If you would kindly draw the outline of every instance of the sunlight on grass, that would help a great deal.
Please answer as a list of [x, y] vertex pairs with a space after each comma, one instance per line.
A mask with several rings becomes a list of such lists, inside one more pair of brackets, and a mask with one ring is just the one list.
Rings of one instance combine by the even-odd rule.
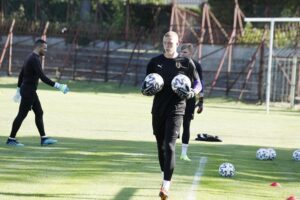
[[[4, 145], [11, 128], [11, 124], [19, 107], [11, 99], [15, 92], [16, 78], [0, 78], [0, 139], [2, 143], [0, 147], [0, 199], [19, 200], [26, 200], [49, 199], [54, 200], [77, 199], [124, 200], [150, 200], [157, 199], [161, 180], [161, 174], [157, 158], [155, 139], [152, 133], [151, 118], [151, 112], [152, 98], [140, 95], [139, 87], [120, 87], [116, 84], [80, 82], [68, 82], [72, 91], [66, 96], [54, 89], [41, 84], [38, 92], [43, 107], [46, 132], [60, 142], [56, 146], [40, 147], [40, 140], [34, 122], [34, 114], [30, 112], [18, 133], [18, 139], [27, 146], [23, 148], [12, 148]], [[270, 115], [266, 115], [264, 106], [245, 103], [237, 103], [231, 99], [217, 98], [207, 98], [205, 102], [203, 114], [195, 116], [191, 126], [192, 133], [188, 153], [193, 162], [187, 163], [178, 159], [181, 149], [181, 138], [177, 142], [177, 163], [171, 188], [171, 200], [184, 200], [191, 189], [195, 173], [199, 165], [199, 161], [204, 155], [208, 159], [202, 176], [195, 192], [196, 199], [233, 200], [264, 200], [285, 199], [292, 194], [300, 198], [300, 162], [296, 162], [291, 159], [292, 152], [300, 146], [300, 125], [299, 120], [300, 112], [272, 106]], [[255, 158], [256, 150], [262, 147], [273, 147], [277, 152], [277, 158], [273, 161], [260, 161]], [[232, 162], [236, 169], [236, 176], [229, 178], [219, 177], [218, 168], [222, 162]], [[198, 133], [206, 133], [219, 136], [224, 142], [218, 143], [210, 143], [195, 141], [194, 139]], [[281, 182], [282, 188], [274, 188], [269, 185], [274, 181]]]

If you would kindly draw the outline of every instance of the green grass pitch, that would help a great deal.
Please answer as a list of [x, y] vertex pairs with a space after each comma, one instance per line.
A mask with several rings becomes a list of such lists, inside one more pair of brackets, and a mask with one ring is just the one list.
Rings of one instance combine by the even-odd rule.
[[[10, 131], [12, 122], [17, 113], [18, 105], [11, 100], [15, 90], [17, 78], [0, 78], [0, 199], [9, 200], [38, 200], [42, 199], [57, 200], [150, 200], [159, 199], [158, 194], [161, 182], [161, 176], [157, 157], [155, 140], [152, 132], [150, 111], [153, 98], [141, 96], [137, 87], [123, 87], [119, 88], [114, 84], [78, 82], [68, 82], [71, 92], [67, 95], [41, 84], [38, 92], [44, 111], [44, 118], [46, 133], [60, 142], [56, 145], [49, 147], [40, 147], [40, 142], [34, 122], [34, 115], [30, 111], [16, 137], [27, 146], [23, 148], [14, 148], [6, 146], [5, 142]], [[240, 103], [220, 98], [207, 98], [205, 102], [204, 112], [200, 115], [196, 115], [191, 125], [191, 139], [188, 153], [193, 162], [187, 163], [179, 160], [181, 148], [181, 141], [177, 140], [176, 156], [177, 162], [171, 186], [170, 195], [170, 200], [190, 200], [194, 199], [217, 200], [283, 200], [292, 195], [300, 199], [300, 163], [292, 160], [293, 151], [300, 148], [300, 111], [276, 107], [272, 107], [269, 115], [266, 114], [265, 107], [251, 104]], [[277, 158], [273, 161], [260, 161], [255, 158], [256, 150], [262, 147], [273, 147], [277, 152]], [[229, 179], [218, 176], [218, 166], [224, 162], [229, 162], [235, 165], [237, 175]], [[208, 143], [195, 141], [196, 134], [202, 132], [220, 136], [222, 143]], [[193, 185], [194, 178], [199, 166], [199, 160], [204, 157], [208, 159], [197, 185]], [[271, 182], [279, 182], [282, 187], [270, 187]]]

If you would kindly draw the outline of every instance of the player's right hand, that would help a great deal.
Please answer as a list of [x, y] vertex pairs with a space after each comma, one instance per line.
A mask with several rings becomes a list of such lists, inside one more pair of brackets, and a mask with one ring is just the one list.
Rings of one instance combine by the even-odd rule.
[[58, 89], [63, 93], [65, 94], [69, 92], [69, 89], [67, 85], [65, 84], [61, 84], [56, 82], [54, 86], [54, 87]]
[[20, 89], [18, 86], [17, 89], [16, 93], [13, 98], [13, 101], [17, 103], [20, 103], [21, 100]]
[[141, 91], [143, 95], [148, 96], [153, 96], [155, 93], [155, 88], [153, 86], [149, 86], [145, 88], [142, 87]]
[[146, 96], [151, 96], [155, 95], [155, 86], [153, 85], [146, 86], [146, 82], [143, 82], [141, 89], [142, 94]]

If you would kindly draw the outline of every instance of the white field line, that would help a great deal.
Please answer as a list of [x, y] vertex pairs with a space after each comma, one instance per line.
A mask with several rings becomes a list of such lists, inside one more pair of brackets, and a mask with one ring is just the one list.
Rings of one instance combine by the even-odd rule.
[[192, 185], [189, 191], [187, 196], [187, 200], [196, 200], [196, 196], [195, 192], [200, 182], [202, 174], [203, 174], [205, 166], [207, 162], [207, 157], [201, 157], [199, 161], [199, 166], [195, 174]]

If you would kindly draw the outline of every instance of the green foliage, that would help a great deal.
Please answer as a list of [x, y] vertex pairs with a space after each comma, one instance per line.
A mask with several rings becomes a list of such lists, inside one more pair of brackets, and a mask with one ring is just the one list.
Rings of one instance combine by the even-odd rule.
[[[170, 22], [171, 11], [171, 7], [162, 5], [158, 6], [151, 4], [146, 5], [138, 4], [133, 4], [129, 6], [131, 11], [130, 16], [131, 19], [133, 19], [129, 22], [135, 27], [144, 27], [150, 30], [154, 29], [157, 26], [164, 26]], [[140, 11], [143, 10], [143, 12]]]
[[[287, 17], [300, 16], [297, 10], [299, 5], [299, 0], [287, 0], [283, 1], [279, 0], [270, 0], [266, 1], [258, 0], [239, 0], [238, 2], [240, 8], [247, 17]], [[224, 24], [232, 26], [233, 24], [235, 1], [233, 0], [228, 1], [220, 0], [209, 0], [209, 4], [212, 11], [219, 20]]]
[[253, 27], [251, 23], [247, 23], [244, 28], [244, 35], [239, 35], [237, 39], [237, 42], [240, 43], [247, 43], [245, 44], [253, 43], [251, 44], [260, 43], [262, 41], [263, 33], [264, 33], [264, 29], [257, 28]]
[[[126, 3], [129, 3], [129, 40], [135, 40], [137, 31], [142, 27], [148, 32], [160, 34], [168, 30], [171, 16], [171, 5], [166, 5], [165, 0], [85, 0], [89, 8], [82, 9], [82, 0], [50, 0], [46, 1], [26, 0], [3, 0], [0, 6], [4, 6], [5, 19], [10, 19], [14, 18], [18, 21], [35, 21], [35, 23], [43, 24], [47, 21], [50, 21], [50, 27], [48, 31], [54, 26], [53, 32], [59, 33], [63, 27], [68, 27], [69, 30], [74, 29], [81, 28], [92, 35], [83, 34], [78, 40], [82, 44], [88, 44], [95, 38], [105, 39], [109, 30], [113, 30], [114, 35], [110, 35], [111, 39], [123, 40], [126, 23]], [[239, 6], [247, 17], [262, 17], [267, 16], [278, 17], [283, 16], [288, 17], [297, 16], [299, 0], [288, 0], [284, 1], [274, 0], [263, 1], [259, 0], [239, 0]], [[233, 0], [229, 1], [219, 0], [210, 0], [209, 5], [211, 10], [227, 31], [232, 29], [235, 5]], [[264, 31], [262, 23], [257, 23], [252, 27], [247, 24], [245, 28], [245, 36], [236, 39], [242, 43], [260, 43]], [[276, 30], [275, 34], [276, 38], [275, 45], [279, 47], [295, 43], [295, 39], [297, 32], [295, 28], [290, 30]], [[193, 7], [193, 11], [197, 13], [201, 13], [201, 8]], [[85, 10], [85, 16], [80, 12]], [[72, 41], [72, 39], [67, 39], [67, 41]], [[90, 11], [87, 15], [86, 11]]]
[[277, 47], [281, 47], [292, 46], [296, 44], [297, 40], [297, 34], [300, 34], [299, 29], [296, 29], [291, 26], [288, 27], [290, 28], [286, 30], [276, 29], [275, 32], [275, 46]]
[[[279, 47], [277, 48], [284, 47], [290, 47], [296, 44], [297, 40], [297, 36], [298, 37], [300, 33], [299, 28], [296, 27], [291, 24], [286, 23], [285, 25], [284, 23], [284, 27], [278, 26], [275, 27], [274, 40], [274, 47]], [[252, 44], [257, 44], [261, 42], [263, 37], [264, 32], [266, 31], [265, 36], [266, 36], [267, 46], [269, 43], [269, 29], [266, 29], [254, 27], [251, 23], [247, 23], [244, 29], [244, 35], [239, 35], [237, 39], [238, 44], [239, 43]]]
[[[5, 1], [5, 7], [4, 5], [6, 18], [14, 18], [17, 20], [27, 21], [31, 21], [35, 20], [40, 21], [61, 22], [66, 20], [67, 12], [67, 5], [68, 1], [66, 0], [55, 0], [45, 1], [25, 0], [20, 0], [16, 1]], [[77, 1], [70, 1], [70, 6], [73, 7], [79, 6]], [[77, 13], [75, 9], [73, 13]]]
[[[16, 20], [27, 21], [34, 21], [32, 20], [40, 21], [61, 22], [75, 23], [83, 19], [80, 18], [81, 4], [81, 0], [51, 0], [47, 1], [25, 0], [20, 0], [16, 1], [5, 1], [5, 18], [15, 18]], [[114, 0], [88, 1], [91, 5], [91, 12], [85, 20], [86, 23], [93, 23], [96, 21], [106, 28], [111, 26], [118, 27], [124, 27], [125, 23], [126, 5], [126, 1]], [[157, 6], [161, 4], [164, 0], [146, 0], [140, 1], [134, 0], [130, 0], [130, 11], [130, 21], [133, 26], [137, 26], [143, 24], [146, 26], [152, 23], [153, 25], [153, 15], [157, 9]], [[132, 22], [136, 22], [139, 24], [136, 25]], [[138, 11], [134, 9], [139, 7]]]

